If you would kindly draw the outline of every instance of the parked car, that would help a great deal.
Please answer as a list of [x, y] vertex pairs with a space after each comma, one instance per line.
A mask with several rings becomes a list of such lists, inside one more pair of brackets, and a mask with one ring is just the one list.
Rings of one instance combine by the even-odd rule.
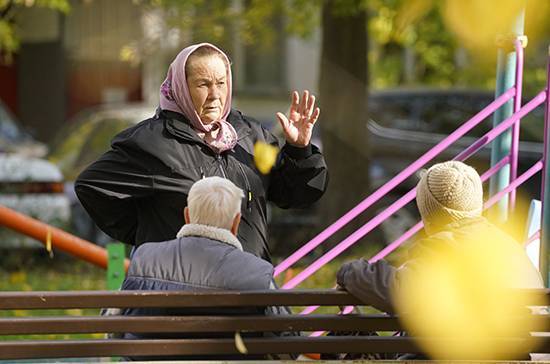
[[[63, 175], [57, 166], [43, 158], [47, 151], [47, 146], [37, 141], [19, 125], [16, 119], [0, 100], [0, 204], [35, 218], [46, 223], [62, 228], [67, 228], [70, 218], [70, 211], [69, 202], [64, 193]], [[12, 231], [6, 228], [0, 227], [0, 249], [30, 247], [41, 247], [42, 245], [33, 239]]]
[[[374, 189], [381, 186], [459, 127], [463, 123], [480, 111], [494, 100], [493, 92], [474, 90], [464, 90], [402, 89], [371, 93], [369, 100], [369, 118], [367, 126], [369, 132], [371, 151], [371, 181]], [[524, 171], [542, 158], [544, 111], [544, 106], [540, 106], [522, 120], [520, 134], [519, 172]], [[451, 159], [492, 128], [492, 115], [460, 139], [425, 167], [437, 162]], [[407, 209], [402, 210], [394, 218], [381, 225], [390, 240], [395, 238], [419, 220], [414, 204], [410, 204]], [[490, 165], [491, 145], [489, 144], [465, 162], [474, 165], [481, 175]], [[538, 197], [540, 189], [540, 174], [537, 174], [520, 189], [521, 194], [526, 198]], [[414, 187], [418, 180], [418, 176], [413, 176], [400, 185], [394, 193], [400, 195]]]

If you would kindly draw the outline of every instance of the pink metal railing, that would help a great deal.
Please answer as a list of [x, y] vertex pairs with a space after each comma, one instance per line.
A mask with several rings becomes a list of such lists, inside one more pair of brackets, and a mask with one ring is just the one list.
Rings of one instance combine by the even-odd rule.
[[[488, 209], [501, 199], [505, 195], [514, 190], [538, 172], [543, 169], [543, 163], [542, 159], [537, 162], [519, 177], [484, 203], [484, 209]], [[369, 263], [374, 263], [388, 255], [402, 243], [411, 237], [423, 227], [423, 223], [420, 221], [399, 238], [383, 249], [377, 254], [368, 260]], [[483, 183], [487, 180], [505, 165], [511, 157], [507, 156], [500, 161], [494, 166], [485, 172], [481, 177]], [[299, 314], [307, 314], [311, 313], [321, 306], [309, 306]], [[527, 243], [535, 239], [539, 235], [539, 231], [528, 239]], [[347, 307], [342, 313], [347, 313], [351, 312], [349, 307]]]
[[[318, 259], [305, 269], [282, 286], [283, 290], [293, 288], [317, 271], [324, 265], [333, 259], [355, 243], [361, 238], [376, 227], [386, 219], [415, 198], [415, 188], [400, 198], [349, 236]], [[455, 160], [465, 160], [484, 146], [489, 143], [523, 117], [545, 101], [546, 97], [546, 92], [542, 91], [516, 113], [488, 132], [455, 158]], [[437, 147], [445, 143], [454, 133], [453, 133], [428, 152], [423, 157], [430, 153], [428, 156], [431, 161], [439, 152]], [[475, 126], [474, 122], [478, 123], [482, 121], [474, 117], [460, 127], [471, 126], [470, 129]], [[416, 162], [408, 166], [407, 170], [411, 168]]]
[[[521, 106], [522, 93], [523, 71], [523, 59], [524, 61], [523, 46], [522, 41], [518, 39], [515, 41], [516, 57], [516, 69], [515, 82], [516, 94], [514, 100], [514, 105], [513, 112], [516, 113], [520, 110]], [[510, 165], [510, 172], [509, 181], [512, 182], [517, 176], [518, 159], [519, 149], [520, 118], [513, 126], [512, 131], [512, 139], [510, 151], [511, 158]], [[509, 198], [510, 210], [512, 213], [515, 208], [516, 191], [515, 189], [510, 192]]]

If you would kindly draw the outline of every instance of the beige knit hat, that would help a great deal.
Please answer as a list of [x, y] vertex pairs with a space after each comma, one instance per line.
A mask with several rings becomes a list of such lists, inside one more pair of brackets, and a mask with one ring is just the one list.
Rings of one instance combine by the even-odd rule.
[[457, 221], [461, 219], [481, 216], [483, 204], [483, 192], [481, 179], [475, 169], [461, 162], [455, 161], [449, 161], [434, 165], [425, 172], [417, 185], [416, 196], [417, 205], [426, 229], [428, 233], [436, 227]]

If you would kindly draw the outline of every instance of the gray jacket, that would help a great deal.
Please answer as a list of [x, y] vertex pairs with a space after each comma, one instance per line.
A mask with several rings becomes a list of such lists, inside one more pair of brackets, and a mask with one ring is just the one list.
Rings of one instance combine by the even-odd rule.
[[[186, 291], [209, 290], [260, 290], [269, 289], [272, 281], [273, 273], [273, 267], [270, 263], [242, 250], [241, 244], [228, 230], [197, 224], [187, 224], [181, 229], [176, 239], [159, 243], [147, 243], [140, 246], [133, 255], [127, 276], [122, 286], [122, 290], [169, 290]], [[200, 314], [202, 310], [152, 309], [126, 309], [122, 314], [131, 315], [167, 315]], [[209, 309], [208, 314], [216, 314]]]

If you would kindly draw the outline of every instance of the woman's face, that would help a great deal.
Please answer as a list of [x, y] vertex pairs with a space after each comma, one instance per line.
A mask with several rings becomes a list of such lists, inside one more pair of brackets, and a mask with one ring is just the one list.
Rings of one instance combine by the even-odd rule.
[[228, 89], [227, 82], [227, 74], [224, 61], [218, 56], [213, 55], [195, 58], [190, 59], [188, 75], [186, 73], [187, 83], [192, 101], [195, 109], [201, 120], [204, 124], [208, 124], [221, 118], [227, 98]]

